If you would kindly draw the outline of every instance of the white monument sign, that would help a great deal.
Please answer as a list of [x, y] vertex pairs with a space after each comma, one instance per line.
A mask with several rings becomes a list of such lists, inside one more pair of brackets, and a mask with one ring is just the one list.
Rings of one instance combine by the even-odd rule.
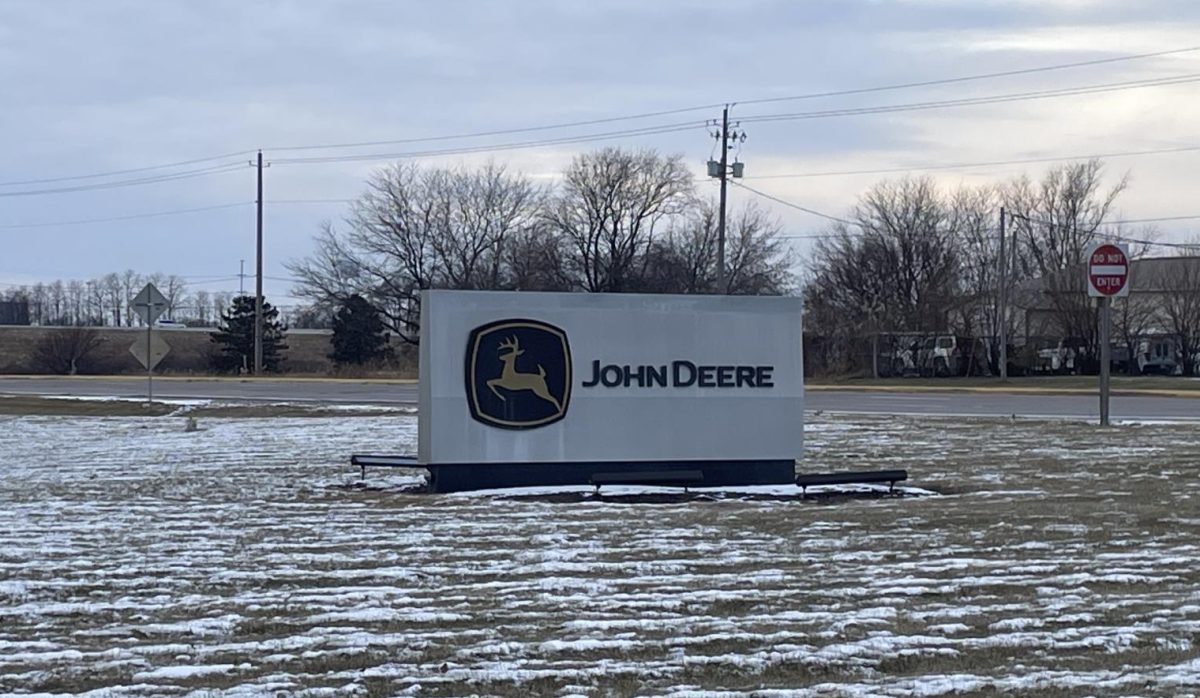
[[727, 296], [445, 291], [425, 291], [421, 303], [419, 461], [422, 465], [638, 462], [789, 462], [802, 456], [803, 426], [802, 302], [799, 298]]

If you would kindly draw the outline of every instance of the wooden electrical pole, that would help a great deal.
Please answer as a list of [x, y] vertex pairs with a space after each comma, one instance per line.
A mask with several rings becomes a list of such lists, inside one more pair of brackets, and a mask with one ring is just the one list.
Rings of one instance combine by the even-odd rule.
[[719, 198], [717, 284], [719, 293], [723, 294], [727, 293], [726, 265], [725, 259], [726, 216], [727, 184], [728, 170], [727, 165], [729, 125], [728, 117], [729, 109], [727, 104], [723, 109], [721, 133], [721, 151], [719, 165], [720, 171], [719, 175], [720, 189]]
[[[740, 179], [744, 175], [744, 164], [737, 159], [730, 165], [728, 155], [731, 140], [735, 145], [746, 141], [745, 132], [730, 131], [729, 112], [731, 105], [727, 104], [723, 109], [719, 133], [712, 134], [720, 143], [721, 154], [719, 160], [709, 160], [707, 164], [707, 173], [710, 178], [718, 178], [720, 183], [719, 192], [716, 286], [716, 292], [722, 294], [729, 293], [729, 281], [726, 263], [727, 193], [728, 178]], [[715, 119], [711, 124], [716, 125]], [[734, 129], [739, 125], [735, 123]]]
[[260, 149], [257, 154], [256, 243], [256, 289], [254, 339], [254, 376], [262, 375], [263, 367], [263, 335], [264, 329], [263, 306], [263, 156]]
[[999, 236], [999, 269], [998, 316], [999, 331], [999, 374], [1002, 381], [1007, 380], [1007, 292], [1006, 224], [1006, 213], [1004, 207], [1000, 207]]

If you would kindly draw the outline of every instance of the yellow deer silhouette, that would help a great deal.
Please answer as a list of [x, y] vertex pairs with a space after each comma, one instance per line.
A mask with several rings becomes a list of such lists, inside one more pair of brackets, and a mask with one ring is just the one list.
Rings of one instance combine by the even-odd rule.
[[500, 387], [513, 392], [525, 390], [530, 390], [538, 397], [551, 403], [555, 406], [557, 411], [561, 411], [561, 404], [550, 394], [545, 381], [545, 371], [539, 363], [537, 373], [522, 373], [517, 371], [515, 365], [516, 358], [525, 352], [519, 348], [519, 342], [515, 336], [500, 343], [498, 352], [506, 352], [498, 355], [504, 365], [501, 377], [486, 381], [488, 386], [502, 401], [507, 399], [496, 387]]

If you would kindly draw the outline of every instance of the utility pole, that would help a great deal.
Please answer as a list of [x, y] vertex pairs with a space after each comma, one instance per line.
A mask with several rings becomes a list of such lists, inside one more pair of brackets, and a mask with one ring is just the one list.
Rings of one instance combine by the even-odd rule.
[[240, 260], [239, 275], [239, 296], [244, 296], [244, 259]]
[[726, 211], [727, 195], [727, 166], [728, 144], [728, 114], [729, 108], [727, 104], [723, 109], [721, 133], [720, 171], [719, 175], [720, 181], [718, 235], [718, 263], [717, 276], [719, 293], [723, 294], [727, 293], [726, 265], [725, 260]]
[[1007, 381], [1007, 268], [1006, 243], [1006, 213], [1004, 207], [1000, 207], [999, 236], [999, 291], [998, 298], [999, 346], [999, 366], [1000, 380]]
[[260, 149], [257, 154], [256, 243], [256, 289], [255, 312], [254, 345], [254, 376], [262, 375], [263, 365], [263, 333], [264, 329], [263, 318], [263, 156]]
[[725, 259], [726, 237], [727, 180], [731, 174], [734, 179], [743, 177], [744, 165], [740, 162], [734, 162], [731, 168], [728, 161], [729, 144], [731, 140], [737, 143], [745, 141], [745, 133], [731, 132], [729, 124], [729, 104], [723, 108], [720, 130], [714, 137], [720, 141], [721, 152], [719, 161], [708, 160], [708, 175], [719, 179], [720, 185], [718, 223], [717, 276], [718, 293], [724, 294], [728, 292], [727, 272]]

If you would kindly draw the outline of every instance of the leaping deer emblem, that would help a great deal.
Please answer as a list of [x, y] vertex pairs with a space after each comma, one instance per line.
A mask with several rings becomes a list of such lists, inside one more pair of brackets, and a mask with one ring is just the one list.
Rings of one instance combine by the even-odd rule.
[[508, 353], [500, 353], [499, 358], [504, 363], [501, 377], [487, 380], [488, 387], [502, 400], [508, 399], [496, 388], [500, 387], [513, 392], [531, 390], [536, 396], [553, 404], [559, 412], [562, 408], [558, 400], [550, 393], [545, 380], [545, 370], [539, 363], [537, 373], [522, 373], [517, 371], [515, 366], [516, 358], [525, 352], [519, 348], [519, 340], [514, 336], [501, 342], [498, 351]]

